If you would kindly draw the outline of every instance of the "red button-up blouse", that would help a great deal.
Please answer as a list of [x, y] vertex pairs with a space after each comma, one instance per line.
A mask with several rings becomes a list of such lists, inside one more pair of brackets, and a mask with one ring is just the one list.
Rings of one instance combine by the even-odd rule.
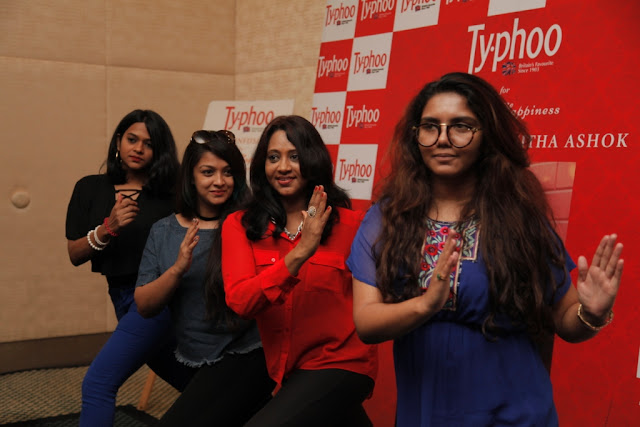
[[224, 221], [222, 232], [222, 268], [227, 305], [242, 317], [256, 319], [262, 340], [269, 372], [272, 379], [279, 383], [295, 369], [342, 369], [366, 375], [375, 380], [377, 369], [377, 346], [364, 344], [358, 337], [354, 326], [352, 310], [352, 278], [345, 262], [350, 253], [351, 244], [364, 213], [339, 208], [340, 221], [334, 225], [331, 236], [301, 268], [296, 278], [291, 275], [284, 262], [284, 256], [299, 242], [299, 235], [293, 242], [283, 234], [272, 237], [275, 226], [270, 224], [265, 237], [257, 241], [248, 240], [241, 222], [243, 212], [235, 212]]

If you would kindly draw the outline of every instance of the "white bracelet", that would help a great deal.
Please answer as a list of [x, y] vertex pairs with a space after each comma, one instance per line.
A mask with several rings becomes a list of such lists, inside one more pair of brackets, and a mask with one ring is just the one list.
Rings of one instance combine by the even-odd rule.
[[105, 247], [100, 247], [96, 245], [92, 242], [90, 237], [91, 233], [94, 233], [94, 230], [90, 230], [87, 234], [87, 240], [89, 244], [94, 250], [99, 251], [103, 250], [104, 248]]
[[103, 247], [107, 245], [108, 245], [109, 241], [105, 242], [102, 242], [98, 237], [98, 228], [99, 228], [101, 224], [99, 224], [94, 230], [94, 234], [93, 234], [96, 244]]

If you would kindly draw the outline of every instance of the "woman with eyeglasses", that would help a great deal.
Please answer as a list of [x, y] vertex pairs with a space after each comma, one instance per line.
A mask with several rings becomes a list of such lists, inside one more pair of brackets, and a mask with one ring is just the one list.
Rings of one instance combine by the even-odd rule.
[[526, 128], [492, 86], [478, 76], [454, 72], [426, 85], [412, 100], [396, 128], [390, 150], [393, 154], [391, 172], [384, 184], [378, 202], [369, 210], [355, 238], [347, 264], [353, 272], [354, 318], [359, 337], [372, 344], [394, 339], [394, 359], [397, 384], [397, 426], [553, 426], [558, 424], [549, 375], [536, 346], [556, 334], [570, 343], [590, 339], [613, 319], [612, 307], [620, 284], [623, 262], [615, 234], [603, 237], [589, 266], [584, 256], [578, 259], [577, 290], [568, 274], [575, 266], [553, 228], [553, 217], [541, 185], [529, 168], [530, 162], [522, 142], [529, 138]]
[[350, 210], [350, 201], [346, 193], [334, 184], [332, 164], [328, 151], [315, 127], [304, 118], [297, 116], [280, 116], [271, 121], [262, 133], [250, 167], [252, 196], [247, 209], [230, 215], [223, 225], [222, 269], [227, 303], [240, 317], [257, 319], [270, 377], [281, 385], [273, 399], [248, 422], [246, 426], [371, 426], [370, 421], [362, 405], [373, 389], [377, 366], [377, 348], [364, 344], [356, 335], [352, 317], [351, 275], [345, 265], [351, 242], [363, 215]]
[[159, 426], [208, 426], [212, 425], [241, 426], [270, 399], [275, 384], [269, 377], [257, 327], [254, 321], [241, 319], [226, 306], [221, 273], [221, 225], [227, 216], [238, 208], [246, 198], [247, 190], [244, 158], [235, 144], [235, 135], [229, 131], [213, 131], [199, 130], [194, 133], [185, 151], [178, 179], [177, 200], [177, 213], [158, 221], [152, 228], [142, 257], [135, 294], [138, 310], [144, 317], [153, 316], [168, 306], [175, 326], [178, 344], [175, 355], [180, 362], [194, 370], [195, 374], [185, 390], [160, 421]]
[[105, 275], [118, 322], [116, 329], [89, 367], [82, 384], [82, 407], [80, 419], [80, 426], [113, 426], [116, 396], [119, 386], [146, 362], [159, 376], [181, 391], [189, 379], [189, 372], [176, 362], [172, 354], [175, 347], [175, 339], [171, 330], [171, 321], [167, 309], [150, 319], [144, 319], [138, 314], [134, 299], [134, 291], [140, 260], [149, 231], [153, 223], [171, 213], [174, 207], [174, 192], [176, 175], [179, 166], [174, 139], [168, 125], [160, 115], [150, 110], [134, 110], [125, 116], [117, 126], [110, 141], [105, 174], [86, 176], [77, 182], [68, 206], [66, 225], [69, 258], [75, 267], [91, 260], [92, 271]]

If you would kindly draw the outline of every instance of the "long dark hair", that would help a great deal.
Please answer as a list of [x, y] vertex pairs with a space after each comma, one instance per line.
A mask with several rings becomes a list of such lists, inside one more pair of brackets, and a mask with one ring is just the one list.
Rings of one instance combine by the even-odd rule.
[[[254, 241], [263, 238], [272, 218], [275, 222], [276, 229], [274, 236], [279, 235], [286, 225], [287, 216], [279, 195], [270, 185], [266, 176], [265, 167], [269, 142], [273, 134], [280, 129], [286, 133], [287, 138], [295, 147], [299, 156], [300, 172], [307, 182], [305, 189], [306, 201], [309, 201], [316, 185], [323, 185], [327, 196], [327, 206], [351, 208], [351, 202], [346, 192], [335, 184], [333, 176], [333, 167], [329, 153], [320, 135], [314, 126], [307, 120], [302, 117], [294, 115], [276, 117], [267, 125], [260, 138], [253, 157], [250, 168], [250, 177], [252, 193], [252, 197], [242, 221], [246, 231], [247, 238]], [[333, 226], [339, 219], [338, 209], [333, 209], [330, 218], [323, 231], [321, 240], [323, 243], [331, 233]]]
[[197, 212], [198, 202], [198, 194], [193, 181], [193, 173], [194, 169], [204, 154], [208, 152], [225, 161], [229, 164], [234, 183], [232, 195], [221, 207], [219, 214], [219, 223], [218, 228], [214, 229], [211, 249], [209, 253], [206, 269], [204, 293], [209, 318], [225, 322], [233, 328], [242, 322], [239, 318], [226, 304], [221, 269], [221, 235], [222, 223], [228, 215], [241, 207], [246, 199], [247, 192], [246, 171], [244, 159], [236, 144], [232, 133], [227, 131], [216, 131], [199, 130], [194, 133], [190, 143], [186, 147], [179, 173], [177, 199], [177, 211], [185, 217], [189, 218], [194, 217]]
[[118, 124], [111, 138], [106, 161], [107, 174], [114, 185], [126, 183], [126, 171], [122, 168], [121, 163], [116, 155], [118, 151], [118, 143], [128, 128], [135, 123], [141, 122], [145, 124], [151, 140], [153, 155], [148, 171], [148, 179], [144, 187], [153, 194], [172, 194], [175, 189], [176, 176], [179, 166], [175, 141], [169, 126], [159, 114], [151, 110], [145, 110], [137, 109], [126, 115]]
[[[425, 219], [432, 200], [431, 173], [423, 162], [412, 126], [419, 123], [425, 105], [434, 95], [442, 93], [456, 93], [465, 98], [469, 107], [480, 121], [483, 132], [479, 158], [473, 167], [476, 177], [475, 191], [471, 201], [463, 209], [461, 219], [475, 215], [479, 223], [481, 236], [480, 247], [486, 266], [489, 283], [489, 313], [483, 324], [483, 333], [487, 336], [500, 333], [495, 317], [499, 314], [507, 314], [514, 323], [524, 325], [533, 336], [554, 330], [548, 298], [554, 294], [557, 287], [550, 265], [564, 268], [564, 256], [559, 238], [552, 229], [553, 216], [541, 185], [529, 168], [530, 162], [526, 149], [530, 136], [525, 125], [514, 113], [491, 85], [479, 77], [464, 73], [450, 73], [427, 85], [413, 98], [396, 127], [390, 149], [392, 165], [388, 178], [383, 184], [380, 196], [383, 219], [382, 231], [375, 252], [378, 286], [385, 301], [392, 302], [404, 300], [419, 295], [420, 291], [417, 279], [425, 230]], [[406, 284], [400, 294], [394, 292], [393, 282], [402, 275]]]

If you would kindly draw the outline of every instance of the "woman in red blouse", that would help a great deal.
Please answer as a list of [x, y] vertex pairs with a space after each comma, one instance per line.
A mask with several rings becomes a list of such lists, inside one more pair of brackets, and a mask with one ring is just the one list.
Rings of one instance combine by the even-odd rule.
[[241, 316], [256, 319], [261, 335], [270, 376], [282, 386], [270, 403], [254, 416], [247, 426], [368, 426], [372, 425], [362, 405], [373, 389], [377, 366], [377, 351], [375, 346], [364, 344], [357, 336], [352, 316], [352, 297], [351, 274], [345, 264], [352, 240], [364, 215], [349, 209], [351, 204], [347, 194], [334, 183], [330, 156], [318, 132], [310, 122], [299, 116], [282, 116], [274, 119], [264, 130], [255, 152], [250, 169], [253, 197], [247, 209], [229, 216], [223, 226], [222, 268], [227, 304]]

